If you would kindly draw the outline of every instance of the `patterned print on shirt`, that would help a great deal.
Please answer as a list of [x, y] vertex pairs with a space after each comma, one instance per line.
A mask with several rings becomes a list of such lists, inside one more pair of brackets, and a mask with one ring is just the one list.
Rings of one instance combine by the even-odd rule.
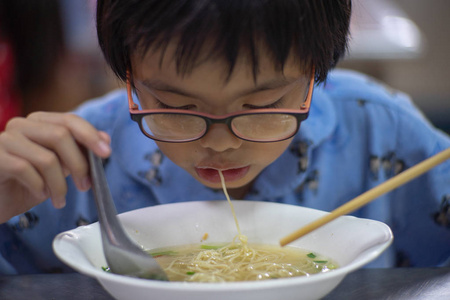
[[81, 216], [80, 216], [76, 222], [76, 224], [74, 225], [78, 226], [76, 227], [83, 226], [90, 224], [90, 222], [85, 218]]
[[394, 171], [394, 175], [396, 175], [400, 173], [406, 169], [406, 166], [403, 160], [396, 160], [393, 167]]
[[377, 156], [373, 155], [371, 155], [369, 159], [369, 165], [370, 175], [372, 179], [372, 180], [377, 181], [379, 177], [379, 172], [381, 163], [381, 159]]
[[35, 213], [31, 212], [27, 212], [19, 216], [19, 221], [10, 227], [15, 231], [20, 232], [21, 232], [25, 230], [31, 229], [37, 225], [39, 221], [39, 218]]
[[403, 160], [397, 158], [395, 152], [390, 152], [381, 158], [381, 164], [385, 173], [386, 177], [392, 177], [400, 173], [405, 170], [405, 164]]
[[406, 166], [403, 160], [398, 158], [395, 153], [391, 151], [381, 157], [375, 155], [371, 155], [369, 159], [369, 163], [370, 175], [373, 181], [377, 181], [380, 177], [380, 172], [383, 171], [384, 173], [384, 178], [389, 178], [394, 176], [400, 173], [406, 169]]
[[439, 209], [436, 213], [433, 214], [433, 219], [436, 223], [437, 224], [446, 228], [450, 229], [450, 194], [447, 194], [442, 197], [442, 200]]
[[311, 141], [299, 141], [301, 142], [293, 143], [290, 148], [291, 153], [298, 157], [298, 163], [297, 161], [298, 169], [298, 173], [302, 173], [305, 172], [308, 166], [308, 149], [311, 144]]
[[146, 154], [144, 158], [152, 163], [153, 166], [158, 167], [162, 164], [164, 156], [162, 152], [158, 149], [154, 152], [149, 154]]
[[319, 171], [314, 169], [296, 189], [296, 193], [301, 193], [303, 192], [305, 188], [307, 188], [315, 193], [317, 192], [319, 185]]
[[164, 160], [164, 156], [158, 148], [155, 152], [146, 154], [144, 158], [146, 160], [150, 162], [151, 166], [148, 170], [144, 171], [139, 171], [138, 174], [140, 177], [144, 178], [150, 183], [156, 185], [160, 185], [162, 182], [162, 177], [161, 177], [159, 168]]
[[368, 100], [361, 99], [359, 99], [357, 100], [358, 106], [363, 107], [364, 107], [367, 101]]

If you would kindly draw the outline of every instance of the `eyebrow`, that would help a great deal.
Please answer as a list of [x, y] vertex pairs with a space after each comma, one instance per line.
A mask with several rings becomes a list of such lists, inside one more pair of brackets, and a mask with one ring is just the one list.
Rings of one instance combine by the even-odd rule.
[[[253, 88], [248, 89], [242, 92], [238, 96], [240, 97], [251, 94], [267, 90], [275, 89], [287, 86], [299, 80], [299, 78], [294, 78], [278, 77], [257, 85]], [[160, 80], [156, 79], [145, 79], [147, 80], [140, 81], [143, 85], [151, 90], [155, 90], [172, 93], [192, 98], [199, 98], [199, 97], [183, 89], [169, 84]]]

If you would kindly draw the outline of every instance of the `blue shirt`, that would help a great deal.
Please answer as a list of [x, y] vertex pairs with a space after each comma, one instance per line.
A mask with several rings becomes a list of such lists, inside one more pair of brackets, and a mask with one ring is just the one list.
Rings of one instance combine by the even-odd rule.
[[[287, 150], [258, 176], [246, 199], [293, 204], [330, 211], [413, 165], [449, 147], [450, 139], [446, 134], [434, 128], [414, 106], [406, 95], [381, 84], [368, 77], [351, 71], [335, 70], [329, 74], [328, 81], [315, 89], [309, 118], [303, 124]], [[75, 112], [111, 135], [113, 152], [105, 167], [112, 194], [119, 213], [148, 206], [183, 201], [210, 200], [224, 200], [223, 192], [205, 187], [163, 155], [154, 142], [143, 135], [136, 124], [130, 119], [125, 91], [120, 90], [84, 104]], [[390, 226], [394, 234], [394, 243], [382, 256], [368, 266], [375, 267], [412, 266], [420, 267], [448, 265], [450, 254], [450, 162], [447, 161], [409, 183], [381, 197], [357, 211], [352, 215], [382, 221]], [[69, 270], [53, 254], [51, 244], [54, 237], [60, 232], [97, 221], [96, 209], [90, 192], [79, 192], [69, 178], [69, 188], [66, 208], [56, 211], [48, 200], [26, 213], [15, 217], [0, 226], [0, 273], [11, 274], [62, 271]]]

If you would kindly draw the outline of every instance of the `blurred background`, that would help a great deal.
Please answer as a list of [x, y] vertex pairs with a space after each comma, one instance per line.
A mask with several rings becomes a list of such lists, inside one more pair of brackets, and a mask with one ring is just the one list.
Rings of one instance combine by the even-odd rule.
[[[436, 126], [450, 133], [450, 19], [447, 15], [450, 11], [450, 0], [354, 0], [354, 8], [351, 28], [352, 36], [351, 45], [348, 57], [340, 63], [338, 67], [354, 69], [368, 74], [386, 83], [393, 88], [407, 92], [417, 105], [431, 121]], [[44, 8], [44, 14], [59, 14], [60, 19], [49, 16], [44, 19], [53, 21], [61, 30], [63, 47], [46, 85], [41, 83], [39, 88], [20, 96], [25, 104], [21, 108], [24, 115], [35, 110], [69, 111], [85, 100], [96, 97], [121, 86], [120, 82], [113, 76], [104, 62], [97, 44], [95, 29], [95, 0], [40, 0], [30, 2], [49, 3], [56, 3], [58, 7]], [[0, 67], [5, 58], [5, 48], [0, 35]], [[18, 3], [30, 0], [0, 0], [4, 3]], [[24, 56], [33, 58], [33, 53], [29, 53]], [[37, 8], [33, 8], [36, 15]], [[15, 22], [21, 22], [15, 18]]]
[[354, 6], [352, 24], [352, 38], [350, 52], [347, 58], [338, 66], [358, 70], [373, 76], [383, 81], [393, 88], [404, 91], [410, 95], [415, 103], [436, 126], [450, 133], [450, 19], [448, 15], [450, 11], [450, 0], [353, 0]]

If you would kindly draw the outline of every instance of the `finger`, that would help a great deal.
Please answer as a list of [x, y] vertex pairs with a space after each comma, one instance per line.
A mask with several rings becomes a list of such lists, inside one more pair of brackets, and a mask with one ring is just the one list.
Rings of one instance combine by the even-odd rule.
[[57, 208], [62, 208], [65, 204], [65, 196], [67, 192], [67, 187], [61, 164], [57, 155], [53, 152], [42, 146], [32, 142], [23, 136], [19, 134], [14, 135], [10, 133], [4, 133], [2, 135], [5, 142], [3, 145], [5, 150], [10, 154], [29, 162], [40, 175], [43, 180], [53, 204]]
[[[110, 155], [111, 150], [109, 146], [110, 142], [110, 137], [106, 132], [98, 131], [89, 123], [85, 120], [75, 115], [71, 114], [53, 113], [37, 112], [30, 115], [26, 121], [17, 121], [14, 127], [15, 130], [20, 130], [32, 140], [56, 151], [61, 160], [64, 167], [68, 168], [78, 189], [82, 190], [86, 190], [90, 188], [90, 182], [88, 174], [88, 167], [86, 158], [84, 156], [84, 151], [79, 150], [73, 145], [79, 143], [89, 148], [89, 145], [94, 145], [91, 149], [98, 155], [104, 158]], [[37, 122], [32, 128], [39, 128], [39, 131], [29, 129], [29, 122]], [[26, 127], [28, 132], [21, 128]], [[71, 141], [74, 137], [75, 141]], [[65, 171], [65, 175], [69, 174]]]
[[48, 199], [48, 195], [44, 191], [44, 184], [41, 177], [31, 165], [26, 161], [11, 155], [1, 150], [0, 155], [0, 175], [2, 197], [0, 215], [0, 223], [6, 222], [8, 220], [12, 217], [27, 211], [37, 205]]
[[110, 145], [111, 141], [111, 139], [108, 133], [107, 133], [103, 131], [99, 131], [99, 134], [102, 140], [109, 145]]
[[64, 176], [67, 177], [71, 174], [69, 169], [68, 168], [68, 167], [63, 164], [62, 167]]
[[84, 152], [66, 127], [46, 123], [40, 126], [44, 130], [30, 132], [27, 136], [29, 139], [55, 152], [60, 161], [64, 176], [71, 175], [78, 189], [82, 190], [86, 190], [90, 187], [89, 182], [89, 167]]
[[18, 120], [14, 126], [14, 130], [10, 129], [9, 132], [18, 136], [21, 135], [27, 138], [31, 141], [48, 149], [55, 152], [60, 161], [64, 177], [71, 175], [78, 189], [82, 190], [86, 190], [90, 188], [88, 172], [88, 165], [85, 156], [69, 130], [69, 129], [63, 126], [46, 122], [41, 122], [33, 120], [24, 120]]
[[30, 114], [29, 119], [41, 122], [48, 122], [57, 125], [61, 125], [67, 128], [78, 143], [90, 149], [99, 156], [105, 158], [109, 156], [111, 152], [109, 142], [105, 141], [105, 133], [101, 133], [97, 129], [84, 119], [74, 114], [68, 113], [52, 113], [38, 112], [36, 113]]
[[30, 206], [30, 207], [34, 206], [47, 199], [49, 196], [46, 191], [45, 186], [44, 180], [34, 167], [27, 161], [23, 159], [16, 156], [10, 154], [2, 150], [0, 153], [1, 176], [3, 180], [7, 180], [11, 179], [15, 180], [22, 186], [29, 191], [30, 194], [38, 200], [35, 204]]

